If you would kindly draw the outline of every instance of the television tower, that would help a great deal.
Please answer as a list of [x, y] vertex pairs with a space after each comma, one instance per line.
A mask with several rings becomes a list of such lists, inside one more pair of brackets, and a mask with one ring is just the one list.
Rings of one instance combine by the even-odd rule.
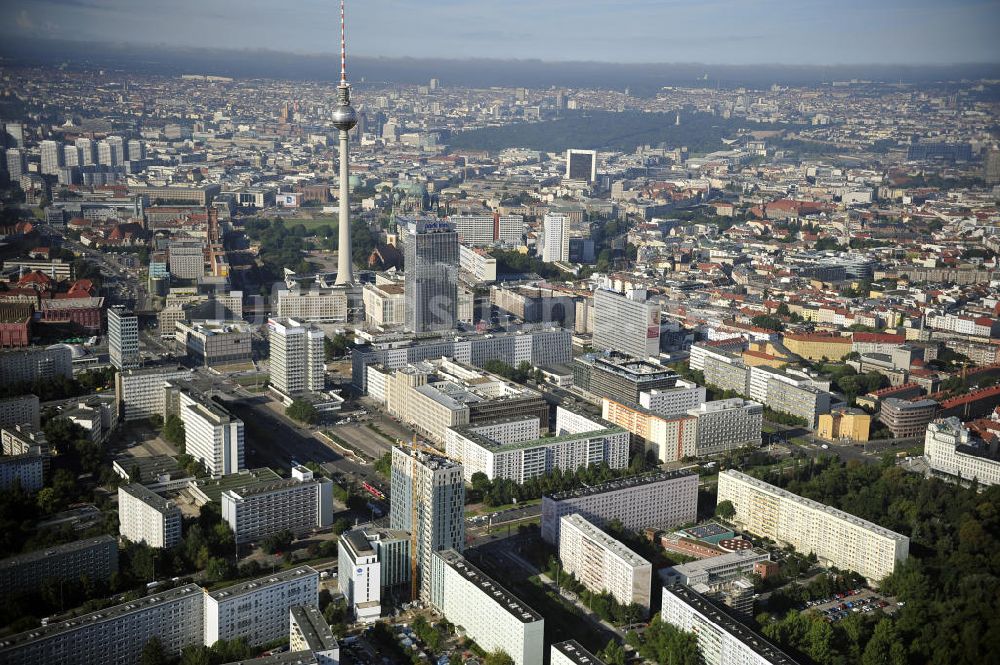
[[348, 132], [357, 125], [357, 113], [350, 103], [350, 87], [347, 81], [346, 68], [346, 35], [344, 1], [340, 1], [341, 31], [341, 77], [338, 89], [338, 104], [332, 115], [333, 124], [339, 131], [340, 182], [339, 193], [338, 265], [335, 285], [352, 285], [354, 281], [352, 261], [352, 242], [349, 215], [349, 161]]

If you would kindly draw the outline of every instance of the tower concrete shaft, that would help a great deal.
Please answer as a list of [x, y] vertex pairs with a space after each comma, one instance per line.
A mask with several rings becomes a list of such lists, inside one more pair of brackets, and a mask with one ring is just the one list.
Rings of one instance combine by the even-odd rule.
[[352, 240], [349, 216], [349, 148], [348, 130], [341, 129], [339, 133], [340, 177], [339, 203], [338, 256], [338, 270], [335, 284], [340, 285], [353, 284]]

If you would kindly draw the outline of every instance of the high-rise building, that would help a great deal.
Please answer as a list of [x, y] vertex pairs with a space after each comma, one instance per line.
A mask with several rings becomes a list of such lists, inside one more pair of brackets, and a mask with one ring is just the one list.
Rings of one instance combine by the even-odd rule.
[[205, 272], [204, 243], [198, 239], [178, 239], [170, 242], [169, 249], [169, 269], [172, 276], [181, 279], [196, 279], [203, 276]]
[[27, 424], [35, 428], [40, 427], [40, 403], [38, 397], [32, 394], [27, 394], [6, 398], [0, 398], [0, 427], [10, 427]]
[[541, 535], [546, 542], [558, 544], [560, 536], [560, 520], [564, 515], [578, 513], [589, 521], [601, 525], [612, 519], [619, 519], [627, 530], [646, 528], [664, 529], [695, 521], [697, 512], [698, 475], [687, 471], [675, 471], [667, 473], [654, 473], [617, 480], [576, 490], [543, 496], [541, 527]]
[[72, 377], [72, 350], [66, 346], [54, 346], [46, 349], [37, 348], [26, 350], [11, 351], [0, 353], [0, 383], [7, 384], [64, 378], [68, 379]]
[[751, 533], [784, 544], [791, 544], [802, 554], [813, 553], [824, 563], [859, 573], [876, 584], [895, 570], [897, 565], [908, 558], [909, 538], [845, 512], [797, 495], [732, 469], [720, 473], [718, 483], [718, 502], [730, 501], [735, 510], [732, 522]]
[[12, 182], [18, 179], [27, 172], [26, 158], [22, 150], [17, 148], [8, 148], [5, 155], [6, 159], [6, 168], [9, 177]]
[[459, 552], [452, 548], [433, 553], [431, 565], [432, 585], [429, 600], [433, 606], [455, 625], [461, 625], [469, 637], [487, 651], [501, 650], [510, 656], [514, 665], [542, 665], [544, 652], [544, 618], [514, 595], [465, 559]]
[[706, 402], [690, 410], [686, 413], [696, 419], [696, 442], [695, 455], [700, 456], [712, 455], [746, 446], [760, 446], [763, 417], [763, 405], [737, 398]]
[[550, 661], [551, 665], [606, 665], [603, 661], [587, 650], [574, 640], [568, 640], [561, 642], [552, 644], [550, 648]]
[[622, 352], [642, 360], [659, 355], [660, 343], [660, 322], [661, 308], [660, 304], [648, 300], [646, 289], [631, 289], [624, 294], [598, 287], [594, 294], [594, 323], [593, 346], [599, 350]]
[[45, 140], [40, 143], [40, 172], [44, 175], [58, 175], [60, 168], [64, 165], [62, 148], [60, 144], [53, 140]]
[[127, 161], [139, 161], [145, 159], [145, 144], [140, 139], [131, 139], [126, 142], [127, 152]]
[[158, 366], [142, 369], [125, 370], [117, 373], [115, 379], [115, 392], [118, 415], [126, 421], [142, 420], [157, 415], [163, 417], [166, 411], [167, 382], [191, 378], [191, 370], [176, 366]]
[[0, 662], [12, 665], [34, 665], [38, 663], [49, 665], [130, 665], [140, 661], [143, 648], [154, 637], [160, 640], [164, 653], [172, 657], [180, 656], [182, 648], [201, 643], [204, 632], [204, 595], [201, 588], [194, 584], [188, 584], [93, 612], [32, 629], [3, 639], [0, 643]]
[[337, 665], [341, 662], [339, 645], [329, 625], [318, 608], [312, 605], [301, 605], [290, 608], [289, 653], [299, 653], [307, 658], [309, 653], [301, 653], [310, 651], [317, 665]]
[[246, 488], [236, 488], [223, 491], [220, 498], [222, 518], [231, 526], [237, 543], [257, 541], [285, 530], [300, 535], [315, 529], [329, 527], [332, 523], [332, 482], [325, 478], [314, 478], [312, 471], [301, 465], [292, 468], [292, 478], [259, 484]]
[[794, 661], [751, 629], [735, 620], [687, 586], [677, 585], [663, 588], [661, 616], [662, 620], [684, 631], [693, 632], [697, 637], [698, 648], [702, 661], [707, 665], [729, 665], [737, 663], [744, 665], [796, 665]]
[[126, 369], [135, 368], [140, 365], [138, 318], [135, 314], [120, 306], [107, 309], [109, 355], [111, 364], [120, 371]]
[[119, 534], [134, 543], [142, 543], [155, 548], [169, 548], [181, 541], [181, 511], [173, 502], [160, 496], [138, 483], [127, 485], [120, 485], [118, 491]]
[[987, 151], [984, 160], [984, 174], [987, 185], [993, 185], [1000, 184], [1000, 149], [994, 146]]
[[560, 535], [558, 554], [566, 572], [574, 575], [579, 582], [594, 593], [609, 592], [623, 607], [634, 603], [640, 606], [648, 616], [650, 607], [652, 576], [652, 564], [587, 520], [575, 513], [561, 517]]
[[83, 151], [75, 145], [68, 144], [63, 146], [63, 163], [65, 167], [78, 167], [82, 166], [83, 156]]
[[76, 147], [80, 149], [81, 158], [80, 165], [83, 166], [89, 166], [97, 163], [96, 144], [92, 139], [86, 138], [78, 138], [75, 142]]
[[544, 218], [543, 227], [544, 240], [542, 258], [544, 262], [568, 261], [569, 253], [570, 219], [568, 215], [556, 213], [547, 213]]
[[292, 607], [300, 605], [318, 606], [319, 586], [319, 573], [309, 566], [300, 566], [252, 580], [240, 583], [204, 594], [204, 644], [209, 647], [219, 640], [233, 640], [242, 637], [248, 645], [260, 646], [277, 639], [288, 637], [290, 624], [289, 614]]
[[30, 552], [0, 560], [0, 593], [5, 595], [23, 592], [38, 592], [45, 580], [49, 579], [57, 582], [78, 583], [81, 577], [86, 576], [93, 581], [107, 581], [118, 568], [118, 540], [112, 536], [102, 535]]
[[454, 224], [461, 243], [471, 246], [482, 245], [488, 245], [499, 242], [504, 244], [513, 245], [521, 244], [524, 231], [524, 224], [522, 215], [502, 215], [498, 213], [491, 214], [477, 214], [455, 215], [449, 217], [449, 221]]
[[404, 298], [406, 307], [405, 320], [406, 328], [414, 333], [452, 329], [456, 327], [458, 299], [457, 282], [460, 261], [458, 235], [452, 223], [434, 218], [411, 218], [400, 220], [406, 227], [404, 250], [405, 264]]
[[381, 568], [374, 543], [370, 542], [364, 531], [357, 529], [340, 535], [338, 551], [338, 585], [357, 621], [366, 623], [376, 621], [381, 613]]
[[269, 335], [270, 361], [269, 371], [271, 388], [289, 398], [297, 394], [309, 391], [322, 391], [325, 386], [325, 366], [324, 333], [318, 327], [287, 318], [278, 318], [268, 320]]
[[596, 178], [597, 152], [592, 150], [568, 149], [566, 156], [566, 179], [594, 182]]
[[[106, 154], [110, 153], [110, 161], [102, 161], [99, 163], [115, 166], [122, 166], [126, 160], [126, 156], [125, 152], [126, 146], [124, 139], [119, 136], [108, 136], [102, 143], [107, 146]], [[100, 145], [99, 143], [99, 150], [101, 150]]]
[[214, 476], [236, 473], [246, 468], [244, 460], [244, 423], [216, 402], [207, 399], [187, 389], [183, 389], [179, 391], [178, 415], [184, 424], [186, 453], [204, 465], [207, 471]]
[[462, 465], [441, 456], [397, 446], [393, 448], [391, 458], [390, 499], [390, 528], [412, 532], [416, 545], [410, 555], [415, 558], [420, 596], [426, 599], [430, 591], [430, 570], [432, 552], [450, 548], [462, 551], [465, 544], [465, 488]]

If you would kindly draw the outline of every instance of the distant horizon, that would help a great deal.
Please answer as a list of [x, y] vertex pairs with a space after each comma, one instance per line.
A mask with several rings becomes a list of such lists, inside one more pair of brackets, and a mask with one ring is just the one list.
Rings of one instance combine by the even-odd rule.
[[[507, 59], [513, 56], [547, 62], [584, 62], [632, 64], [689, 63], [753, 65], [762, 63], [816, 65], [910, 64], [945, 65], [1000, 62], [1000, 42], [996, 38], [1000, 12], [996, 0], [882, 0], [842, 0], [834, 5], [820, 0], [632, 0], [505, 0], [425, 0], [419, 4], [403, 0], [347, 0], [347, 44], [349, 54], [374, 58]], [[130, 0], [8, 0], [0, 6], [0, 34], [7, 38], [123, 41], [141, 46], [165, 41], [176, 47], [258, 48], [299, 55], [320, 55], [338, 51], [340, 20], [337, 0], [297, 0], [293, 3], [276, 3], [271, 0], [173, 0], [169, 4]]]
[[[629, 90], [638, 97], [652, 96], [665, 87], [766, 88], [774, 84], [789, 86], [808, 86], [855, 79], [887, 84], [952, 84], [961, 80], [1000, 79], [1000, 63], [930, 64], [770, 64], [642, 63], [607, 63], [595, 61], [549, 61], [534, 59], [400, 57], [355, 55], [348, 58], [348, 78], [354, 83], [426, 84], [433, 77], [443, 84], [470, 88], [507, 87]], [[238, 49], [210, 47], [182, 47], [157, 44], [101, 43], [92, 41], [14, 38], [0, 42], [0, 68], [17, 64], [121, 71], [137, 75], [158, 75], [205, 74], [247, 79], [253, 78], [310, 81], [335, 81], [339, 76], [339, 56], [333, 53], [299, 54], [260, 47]]]
[[[613, 60], [558, 59], [536, 57], [524, 57], [474, 56], [470, 57], [450, 56], [422, 56], [373, 54], [361, 52], [348, 54], [348, 70], [353, 60], [367, 61], [460, 62], [479, 61], [501, 63], [539, 63], [549, 65], [596, 65], [622, 67], [690, 66], [732, 68], [775, 67], [808, 70], [880, 67], [897, 68], [932, 68], [939, 69], [998, 66], [996, 74], [1000, 78], [1000, 53], [996, 60], [971, 60], [959, 62], [919, 62], [885, 61], [810, 63], [773, 61], [739, 62], [684, 60], [617, 61]], [[102, 45], [107, 48], [120, 49], [152, 49], [166, 51], [190, 51], [265, 54], [306, 58], [328, 58], [339, 65], [340, 52], [335, 50], [307, 52], [262, 46], [250, 47], [191, 45], [175, 45], [164, 42], [143, 43], [119, 40], [110, 42], [91, 39], [30, 39], [33, 43], [46, 42], [84, 46]], [[22, 40], [15, 38], [8, 43], [15, 44]]]

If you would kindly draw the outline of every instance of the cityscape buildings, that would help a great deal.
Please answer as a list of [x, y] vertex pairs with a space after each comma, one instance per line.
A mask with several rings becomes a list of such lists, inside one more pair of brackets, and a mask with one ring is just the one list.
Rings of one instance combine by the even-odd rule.
[[119, 371], [139, 367], [141, 361], [139, 349], [139, 331], [138, 318], [132, 313], [120, 307], [113, 307], [108, 310], [108, 345], [111, 364]]
[[457, 319], [459, 251], [458, 236], [453, 225], [446, 221], [429, 218], [410, 218], [399, 221], [405, 227], [404, 244], [406, 275], [404, 290], [405, 308], [405, 326], [407, 330], [417, 333], [455, 329]]

